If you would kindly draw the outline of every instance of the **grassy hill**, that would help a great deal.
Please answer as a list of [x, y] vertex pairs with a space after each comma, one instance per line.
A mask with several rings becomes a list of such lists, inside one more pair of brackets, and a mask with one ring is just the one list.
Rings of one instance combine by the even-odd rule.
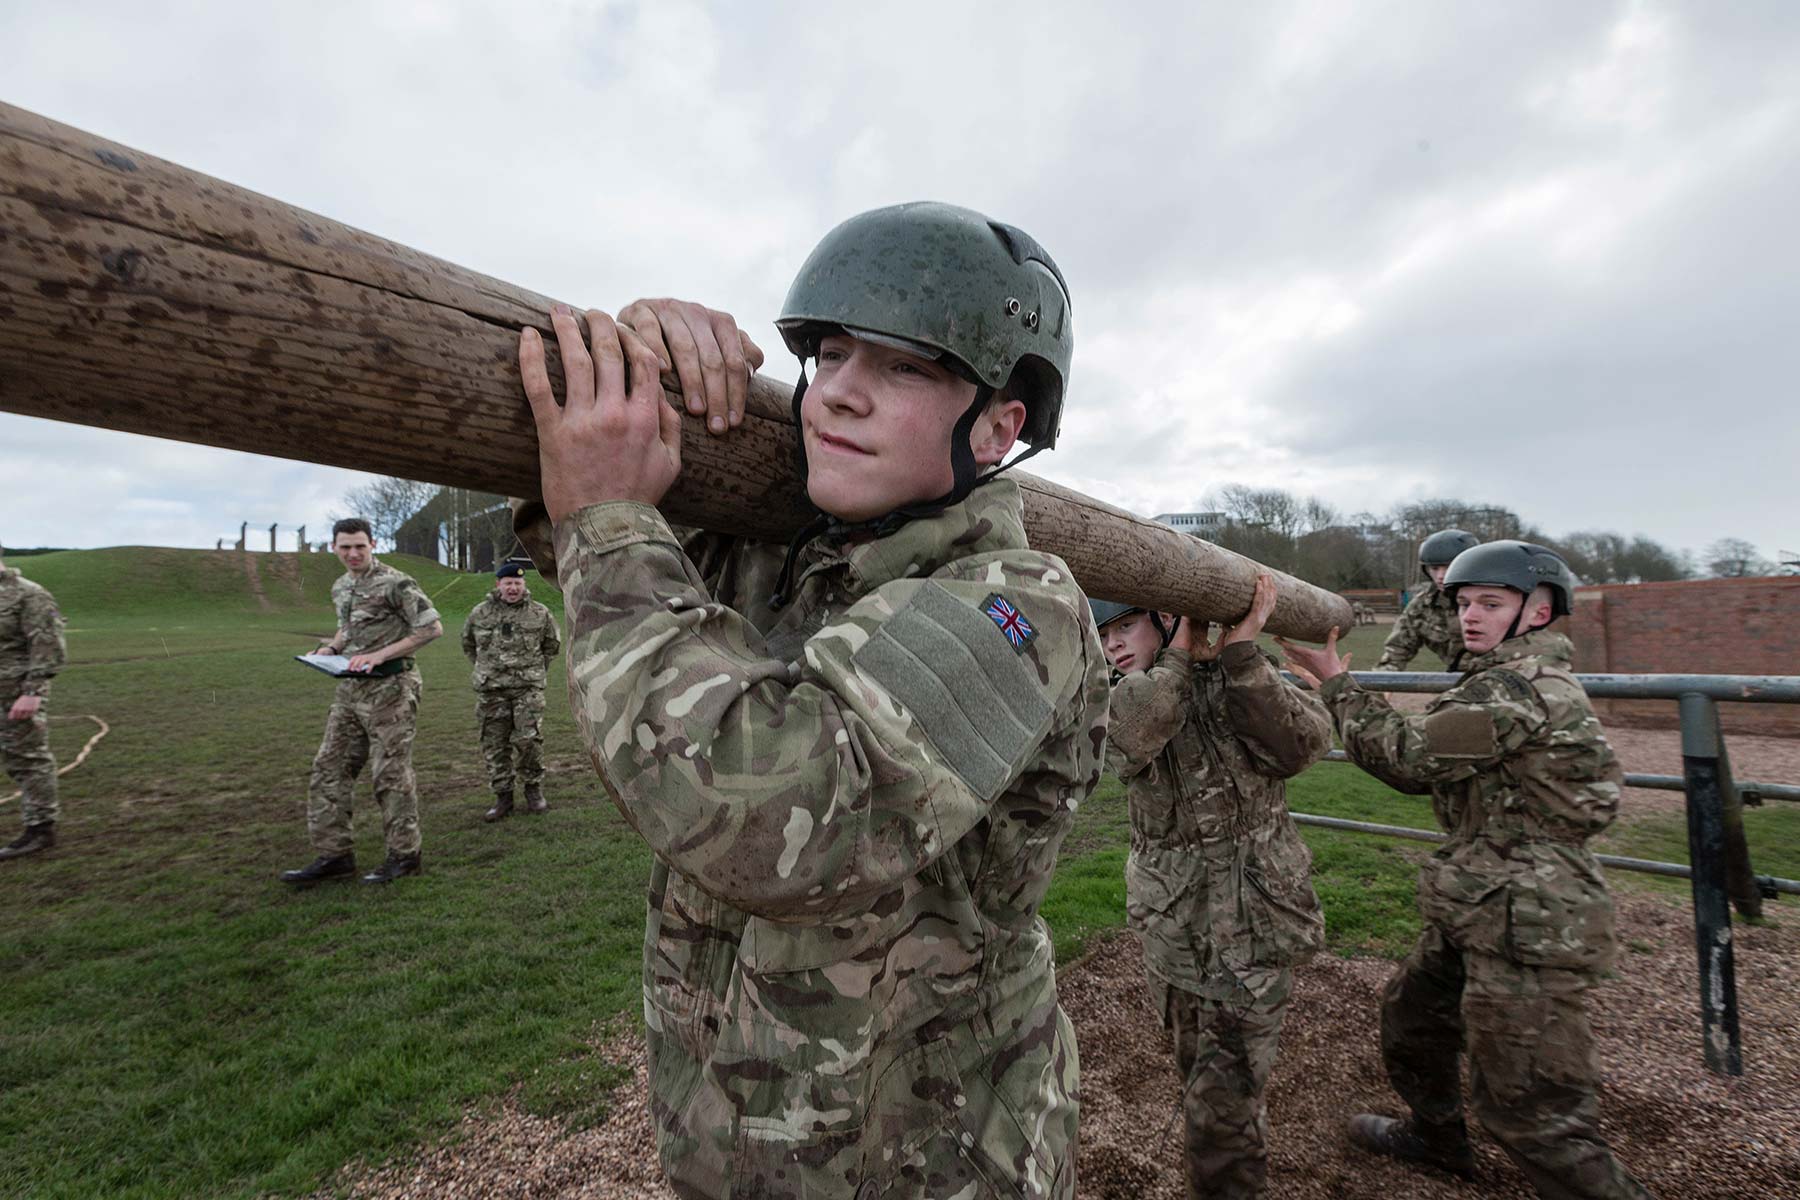
[[[283, 644], [296, 653], [305, 651], [334, 628], [329, 589], [344, 570], [334, 555], [219, 551], [134, 546], [51, 552], [8, 563], [53, 592], [68, 622], [71, 664], [101, 665], [145, 657], [174, 658], [266, 643], [270, 637], [293, 639]], [[383, 554], [378, 557], [413, 577], [430, 596], [452, 632], [493, 585], [490, 574], [457, 572], [430, 560], [406, 554]], [[533, 595], [561, 616], [561, 594], [533, 576]]]
[[[265, 553], [130, 546], [91, 550], [70, 550], [31, 556], [10, 564], [52, 591], [73, 626], [79, 627], [205, 619], [210, 616], [249, 617], [328, 609], [331, 584], [344, 570], [331, 553]], [[429, 594], [440, 596], [457, 611], [466, 611], [484, 592], [485, 574], [467, 575], [414, 555], [396, 554], [379, 557], [414, 577]]]

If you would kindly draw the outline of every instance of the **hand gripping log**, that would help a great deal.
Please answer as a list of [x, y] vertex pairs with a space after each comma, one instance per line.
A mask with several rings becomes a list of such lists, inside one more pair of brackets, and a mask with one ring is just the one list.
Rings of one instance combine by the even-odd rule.
[[[539, 495], [535, 431], [517, 378], [516, 335], [528, 324], [542, 330], [554, 356], [549, 299], [11, 106], [0, 104], [0, 410], [517, 496]], [[1228, 623], [1247, 611], [1258, 566], [1253, 561], [1021, 471], [1030, 543], [1065, 559], [1088, 594]], [[793, 468], [795, 443], [787, 386], [759, 376], [753, 383], [744, 424], [726, 438], [711, 437], [693, 417], [685, 424], [682, 477], [661, 506], [674, 522], [761, 538], [786, 539], [808, 516]], [[1277, 571], [1278, 602], [1268, 630], [1309, 641], [1352, 624], [1350, 605], [1336, 595]]]

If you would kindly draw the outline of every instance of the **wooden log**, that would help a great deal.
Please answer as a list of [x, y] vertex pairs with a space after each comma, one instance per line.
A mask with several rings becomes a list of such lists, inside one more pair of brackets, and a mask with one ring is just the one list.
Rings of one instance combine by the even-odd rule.
[[[535, 431], [518, 380], [515, 342], [528, 324], [549, 335], [550, 299], [14, 107], [0, 104], [0, 410], [511, 495], [539, 495]], [[1258, 565], [1243, 557], [1020, 471], [1031, 544], [1065, 558], [1088, 594], [1229, 622], [1247, 610]], [[787, 384], [757, 376], [741, 429], [715, 439], [692, 417], [684, 425], [683, 476], [661, 506], [673, 521], [747, 536], [785, 540], [809, 515], [793, 469], [796, 439]], [[1278, 572], [1279, 602], [1269, 630], [1314, 640], [1352, 623], [1347, 601]]]

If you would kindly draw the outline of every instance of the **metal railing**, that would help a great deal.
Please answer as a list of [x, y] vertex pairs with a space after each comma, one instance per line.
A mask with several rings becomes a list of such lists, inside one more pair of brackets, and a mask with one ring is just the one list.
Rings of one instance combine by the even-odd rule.
[[[1730, 909], [1734, 904], [1746, 918], [1761, 917], [1762, 899], [1800, 893], [1800, 881], [1753, 874], [1742, 819], [1744, 805], [1759, 806], [1765, 799], [1800, 802], [1800, 785], [1734, 782], [1718, 717], [1717, 702], [1800, 703], [1800, 676], [1578, 674], [1590, 698], [1674, 700], [1679, 706], [1683, 775], [1626, 774], [1625, 785], [1686, 792], [1690, 864], [1667, 863], [1608, 855], [1595, 856], [1607, 867], [1689, 879], [1693, 891], [1704, 1060], [1709, 1070], [1739, 1076], [1743, 1070]], [[1464, 677], [1453, 673], [1352, 672], [1353, 679], [1371, 691], [1436, 694], [1450, 689]], [[1444, 833], [1293, 812], [1296, 823], [1431, 842], [1445, 841]], [[1343, 751], [1332, 751], [1329, 761], [1351, 762]]]
[[[1430, 830], [1297, 813], [1290, 813], [1296, 823], [1357, 832], [1367, 832], [1428, 842], [1440, 843], [1447, 840], [1447, 835]], [[1691, 879], [1693, 870], [1688, 865], [1597, 853], [1595, 859], [1607, 867], [1674, 878]], [[1800, 800], [1800, 786], [1737, 782], [1736, 787], [1744, 806], [1760, 806], [1760, 800], [1750, 800], [1752, 795], [1784, 800]], [[1624, 777], [1626, 786], [1658, 790], [1686, 791], [1685, 781], [1681, 777], [1627, 773]], [[1754, 881], [1761, 898], [1772, 898], [1781, 894], [1800, 895], [1800, 881], [1767, 875], [1754, 875]], [[1353, 763], [1352, 759], [1342, 750], [1332, 750], [1323, 761]]]

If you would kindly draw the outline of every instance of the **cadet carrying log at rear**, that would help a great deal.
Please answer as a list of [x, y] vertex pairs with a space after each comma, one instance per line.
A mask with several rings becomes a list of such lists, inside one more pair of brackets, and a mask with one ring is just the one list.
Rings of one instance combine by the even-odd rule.
[[1446, 529], [1427, 536], [1420, 545], [1418, 564], [1426, 585], [1415, 594], [1395, 622], [1374, 670], [1404, 671], [1422, 647], [1431, 650], [1443, 660], [1446, 670], [1459, 670], [1458, 660], [1463, 647], [1455, 603], [1442, 586], [1447, 567], [1461, 552], [1480, 543], [1474, 535], [1459, 529]]
[[1367, 1149], [1474, 1177], [1474, 1160], [1463, 1119], [1459, 1055], [1467, 1048], [1475, 1113], [1545, 1198], [1642, 1198], [1648, 1194], [1615, 1158], [1599, 1130], [1597, 1060], [1583, 998], [1617, 959], [1611, 900], [1588, 841], [1614, 821], [1624, 777], [1583, 689], [1570, 670], [1571, 642], [1544, 627], [1570, 611], [1575, 579], [1559, 555], [1538, 545], [1505, 539], [1464, 550], [1449, 567], [1443, 584], [1459, 608], [1467, 675], [1417, 715], [1403, 714], [1353, 680], [1336, 652], [1335, 630], [1324, 650], [1282, 644], [1296, 673], [1319, 687], [1352, 760], [1402, 792], [1431, 793], [1434, 812], [1449, 837], [1421, 869], [1417, 898], [1425, 926], [1419, 941], [1385, 988], [1381, 1016], [1381, 1046], [1390, 1079], [1412, 1114], [1405, 1120], [1360, 1113], [1349, 1121], [1350, 1141]]
[[1255, 640], [1276, 603], [1273, 579], [1259, 575], [1250, 613], [1212, 642], [1192, 620], [1094, 601], [1104, 649], [1119, 675], [1112, 693], [1108, 761], [1127, 786], [1132, 843], [1126, 869], [1128, 922], [1141, 939], [1153, 1007], [1172, 1036], [1182, 1087], [1187, 1190], [1190, 1196], [1238, 1200], [1263, 1195], [1267, 1171], [1268, 1120], [1264, 1098], [1292, 985], [1292, 970], [1323, 946], [1323, 918], [1310, 881], [1310, 854], [1287, 810], [1284, 781], [1324, 757], [1331, 744], [1331, 722], [1319, 700], [1285, 681]]

